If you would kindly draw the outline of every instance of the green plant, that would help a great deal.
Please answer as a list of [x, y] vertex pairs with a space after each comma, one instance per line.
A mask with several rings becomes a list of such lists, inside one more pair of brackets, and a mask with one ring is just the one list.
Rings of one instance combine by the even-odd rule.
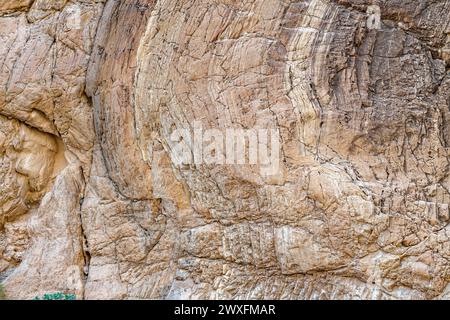
[[74, 294], [67, 294], [59, 292], [58, 293], [46, 294], [45, 293], [42, 297], [38, 296], [34, 297], [33, 301], [34, 300], [76, 300], [76, 295]]
[[6, 299], [6, 295], [5, 290], [2, 284], [0, 284], [0, 300], [4, 300]]

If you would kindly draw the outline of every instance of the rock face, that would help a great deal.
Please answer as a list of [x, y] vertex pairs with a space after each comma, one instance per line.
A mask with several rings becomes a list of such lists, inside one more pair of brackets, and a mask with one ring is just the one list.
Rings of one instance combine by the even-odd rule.
[[[84, 299], [450, 299], [450, 69], [450, 0], [312, 0], [290, 1], [264, 0], [73, 0], [0, 0], [0, 280], [10, 298], [26, 299], [52, 292], [73, 293]], [[279, 150], [272, 138], [270, 155], [278, 159], [276, 171], [267, 171], [261, 162], [206, 161], [223, 155], [217, 150], [186, 137], [173, 139], [177, 130], [192, 133], [216, 132], [216, 138], [234, 130], [238, 136], [271, 128], [279, 142]], [[179, 161], [176, 150], [183, 140], [193, 158], [191, 162]], [[264, 142], [258, 134], [258, 147]]]

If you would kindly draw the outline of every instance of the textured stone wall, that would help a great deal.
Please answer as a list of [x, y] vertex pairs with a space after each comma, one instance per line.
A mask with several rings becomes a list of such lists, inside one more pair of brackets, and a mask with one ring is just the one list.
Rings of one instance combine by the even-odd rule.
[[[450, 179], [449, 175], [450, 127], [450, 0], [308, 0], [290, 1], [268, 0], [30, 0], [18, 1], [0, 0], [0, 280], [10, 298], [32, 298], [43, 293], [66, 292], [88, 299], [243, 299], [450, 299]], [[197, 163], [179, 165], [172, 152], [174, 129], [193, 129], [195, 124], [218, 129], [277, 129], [280, 137], [280, 168], [276, 174], [265, 174], [260, 164], [224, 165]]]

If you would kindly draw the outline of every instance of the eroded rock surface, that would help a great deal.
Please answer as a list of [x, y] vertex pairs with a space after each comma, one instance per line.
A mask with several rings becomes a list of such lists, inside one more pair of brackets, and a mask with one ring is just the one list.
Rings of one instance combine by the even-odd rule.
[[[449, 176], [450, 106], [450, 1], [317, 0], [291, 1], [259, 0], [232, 1], [184, 0], [110, 0], [36, 1], [0, 1], [0, 85], [0, 278], [11, 298], [29, 298], [49, 292], [75, 293], [79, 298], [154, 299], [446, 299], [450, 298], [450, 180]], [[179, 165], [172, 151], [174, 129], [194, 129], [194, 123], [204, 128], [277, 129], [280, 136], [280, 168], [276, 174], [265, 174], [258, 164], [222, 165], [198, 163]]]

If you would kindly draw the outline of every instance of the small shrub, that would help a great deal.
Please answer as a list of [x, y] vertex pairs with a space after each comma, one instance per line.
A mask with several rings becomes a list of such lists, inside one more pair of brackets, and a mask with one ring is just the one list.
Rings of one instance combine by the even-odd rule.
[[0, 300], [4, 300], [6, 299], [6, 295], [5, 290], [2, 284], [0, 284]]
[[40, 296], [36, 296], [33, 300], [76, 300], [76, 295], [74, 294], [67, 294], [59, 292], [58, 293], [46, 294], [44, 294], [41, 298]]

